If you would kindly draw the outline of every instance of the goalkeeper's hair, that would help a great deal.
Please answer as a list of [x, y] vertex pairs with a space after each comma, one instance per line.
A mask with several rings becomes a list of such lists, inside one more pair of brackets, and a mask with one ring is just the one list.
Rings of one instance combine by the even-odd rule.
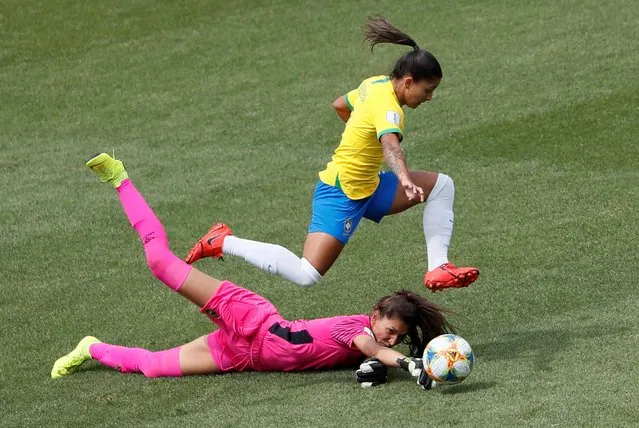
[[388, 318], [400, 319], [408, 328], [408, 332], [401, 343], [408, 344], [411, 357], [421, 357], [428, 342], [439, 335], [454, 332], [454, 326], [447, 320], [445, 315], [452, 312], [436, 304], [413, 292], [401, 289], [392, 294], [381, 298], [374, 307], [379, 314]]
[[429, 80], [434, 79], [441, 79], [443, 75], [441, 67], [438, 61], [434, 55], [426, 50], [420, 48], [417, 44], [414, 39], [394, 26], [384, 16], [373, 16], [368, 18], [364, 34], [365, 41], [369, 43], [372, 51], [375, 45], [382, 43], [389, 43], [409, 46], [413, 49], [405, 54], [397, 61], [390, 77], [398, 79], [408, 74], [412, 76], [415, 81]]

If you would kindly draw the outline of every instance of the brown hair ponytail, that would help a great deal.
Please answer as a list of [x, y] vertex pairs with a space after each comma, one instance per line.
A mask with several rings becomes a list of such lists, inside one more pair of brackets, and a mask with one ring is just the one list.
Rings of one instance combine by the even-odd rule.
[[365, 33], [365, 40], [371, 44], [371, 52], [375, 45], [381, 43], [388, 43], [404, 45], [412, 47], [415, 50], [419, 50], [417, 43], [411, 37], [394, 26], [383, 16], [374, 16], [368, 18]]
[[430, 79], [441, 79], [443, 75], [441, 67], [438, 61], [433, 54], [419, 47], [414, 39], [391, 24], [387, 19], [382, 16], [368, 17], [364, 34], [365, 40], [371, 45], [371, 52], [376, 44], [387, 43], [403, 45], [412, 47], [413, 50], [403, 55], [396, 63], [390, 77], [399, 79], [408, 74], [412, 76], [415, 81]]

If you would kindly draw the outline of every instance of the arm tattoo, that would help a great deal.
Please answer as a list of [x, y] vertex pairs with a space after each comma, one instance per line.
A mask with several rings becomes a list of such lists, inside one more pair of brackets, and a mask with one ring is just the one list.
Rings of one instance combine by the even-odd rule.
[[399, 177], [407, 174], [407, 170], [405, 156], [404, 152], [402, 148], [399, 143], [395, 141], [383, 143], [383, 149], [385, 160], [389, 168]]

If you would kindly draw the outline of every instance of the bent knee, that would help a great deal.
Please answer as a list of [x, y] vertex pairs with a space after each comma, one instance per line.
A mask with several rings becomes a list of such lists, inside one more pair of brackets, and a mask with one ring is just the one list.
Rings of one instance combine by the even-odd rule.
[[435, 185], [428, 196], [427, 201], [428, 203], [437, 199], [450, 199], [454, 198], [455, 188], [453, 180], [450, 176], [439, 172]]
[[439, 173], [438, 180], [438, 182], [441, 182], [441, 187], [453, 187], [454, 189], [454, 183], [453, 179], [449, 175], [441, 173]]

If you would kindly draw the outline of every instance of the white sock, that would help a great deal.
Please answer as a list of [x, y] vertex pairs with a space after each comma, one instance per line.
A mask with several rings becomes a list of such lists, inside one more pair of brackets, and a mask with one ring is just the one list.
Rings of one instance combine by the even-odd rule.
[[263, 270], [280, 276], [294, 283], [303, 287], [311, 286], [320, 281], [322, 277], [312, 265], [304, 258], [300, 258], [290, 251], [282, 246], [239, 238], [231, 235], [224, 238], [222, 250], [224, 255], [230, 255], [242, 257], [246, 261]]
[[453, 210], [453, 206], [455, 190], [453, 181], [449, 176], [440, 173], [436, 182], [426, 202], [423, 217], [423, 228], [426, 241], [428, 264], [428, 271], [431, 271], [443, 264], [448, 262], [448, 249], [452, 234], [454, 217]]

